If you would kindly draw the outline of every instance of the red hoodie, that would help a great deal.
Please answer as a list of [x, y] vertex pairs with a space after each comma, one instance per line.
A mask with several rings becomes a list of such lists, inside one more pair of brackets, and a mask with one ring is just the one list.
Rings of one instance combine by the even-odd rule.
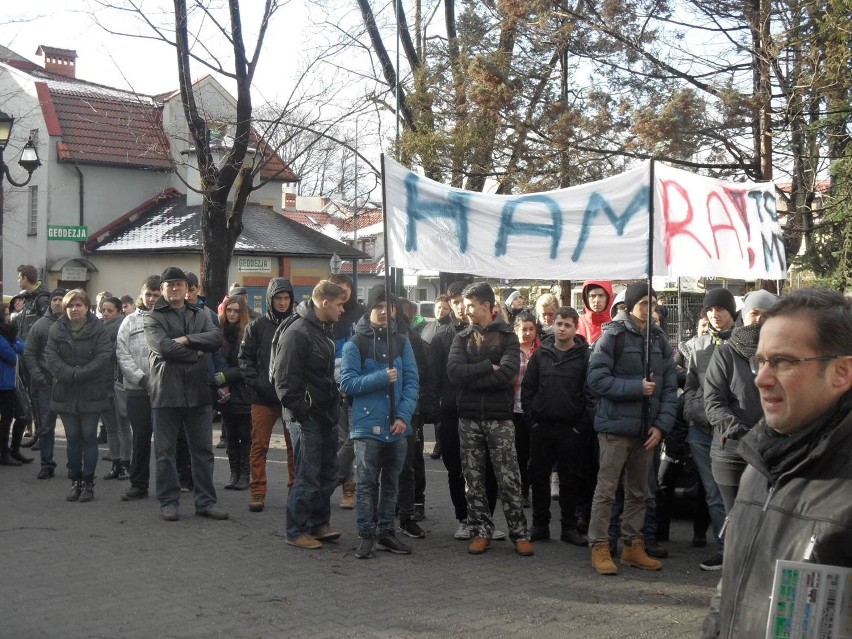
[[[610, 310], [614, 298], [610, 281], [594, 280], [588, 280], [583, 284], [582, 291], [582, 295], [585, 312], [580, 316], [578, 326], [577, 334], [582, 335], [591, 346], [600, 336], [602, 332], [602, 326], [612, 320]], [[592, 312], [588, 303], [588, 291], [593, 288], [601, 288], [605, 290], [608, 296], [604, 311], [598, 312]]]

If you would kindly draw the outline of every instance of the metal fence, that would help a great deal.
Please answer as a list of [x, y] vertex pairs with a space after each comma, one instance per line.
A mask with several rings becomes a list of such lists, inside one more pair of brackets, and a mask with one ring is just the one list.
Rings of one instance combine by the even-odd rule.
[[700, 293], [674, 292], [665, 296], [667, 312], [665, 320], [665, 329], [673, 346], [694, 336], [699, 315], [703, 305], [704, 294]]

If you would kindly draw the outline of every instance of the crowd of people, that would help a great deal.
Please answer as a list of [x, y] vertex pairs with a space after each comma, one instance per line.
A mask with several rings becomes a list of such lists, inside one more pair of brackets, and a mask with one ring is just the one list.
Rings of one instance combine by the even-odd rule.
[[[615, 296], [611, 282], [591, 280], [582, 285], [582, 313], [547, 293], [529, 301], [510, 288], [499, 300], [487, 282], [454, 282], [435, 302], [435, 321], [422, 322], [415, 305], [377, 285], [360, 304], [347, 275], [335, 274], [317, 284], [309, 300], [296, 300], [289, 280], [274, 277], [268, 284], [265, 313], [250, 310], [244, 289], [235, 284], [216, 311], [205, 304], [196, 275], [173, 266], [145, 279], [133, 306], [105, 291], [93, 304], [84, 290], [45, 289], [32, 266], [19, 266], [19, 306], [0, 304], [0, 466], [22, 466], [34, 461], [20, 450], [27, 443], [40, 452], [39, 480], [55, 476], [54, 427], [61, 417], [67, 441], [68, 502], [88, 502], [94, 499], [99, 421], [105, 426], [111, 466], [104, 480], [129, 480], [125, 502], [148, 498], [153, 437], [156, 495], [163, 521], [179, 521], [181, 495], [191, 493], [196, 515], [222, 521], [230, 515], [217, 505], [212, 430], [214, 411], [220, 413], [230, 472], [225, 490], [248, 490], [247, 511], [263, 511], [267, 492], [266, 460], [275, 423], [283, 422], [288, 461], [286, 543], [298, 548], [317, 549], [343, 534], [332, 526], [331, 494], [342, 485], [340, 507], [356, 510], [359, 560], [370, 558], [376, 550], [411, 554], [410, 539], [422, 539], [425, 510], [424, 423], [434, 424], [437, 442], [431, 456], [443, 459], [459, 538], [473, 555], [485, 554], [494, 539], [508, 537], [517, 555], [533, 556], [535, 542], [550, 540], [552, 504], [558, 502], [561, 542], [589, 547], [593, 569], [601, 575], [618, 574], [619, 565], [659, 571], [666, 556], [676, 476], [690, 461], [700, 479], [701, 498], [694, 511], [693, 545], [704, 546], [710, 526], [716, 550], [699, 567], [723, 573], [720, 595], [705, 628], [706, 636], [753, 636], [771, 576], [772, 559], [794, 557], [852, 566], [852, 510], [847, 494], [852, 446], [852, 307], [847, 297], [825, 289], [799, 290], [781, 299], [763, 289], [746, 294], [741, 310], [727, 288], [708, 290], [694, 338], [672, 345], [663, 327], [667, 311], [647, 282], [632, 283]], [[499, 531], [493, 516], [499, 497], [507, 530]], [[31, 423], [32, 439], [21, 441]]]

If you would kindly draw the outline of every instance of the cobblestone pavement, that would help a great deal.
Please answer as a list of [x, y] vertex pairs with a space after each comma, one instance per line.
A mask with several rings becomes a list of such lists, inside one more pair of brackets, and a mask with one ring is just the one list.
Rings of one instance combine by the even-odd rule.
[[[67, 503], [64, 498], [69, 485], [64, 477], [65, 441], [57, 438], [57, 477], [37, 481], [38, 462], [20, 468], [0, 467], [0, 538], [4, 558], [0, 570], [1, 638], [225, 637], [231, 639], [263, 637], [355, 637], [400, 638], [409, 637], [664, 638], [697, 636], [719, 573], [704, 573], [697, 566], [709, 550], [691, 548], [691, 525], [675, 521], [663, 571], [650, 573], [624, 567], [616, 577], [598, 577], [590, 564], [589, 550], [558, 542], [558, 515], [552, 525], [555, 541], [537, 542], [535, 557], [518, 557], [508, 541], [497, 542], [482, 556], [468, 555], [465, 543], [452, 538], [455, 529], [442, 462], [427, 458], [427, 538], [407, 541], [415, 548], [410, 557], [378, 552], [372, 560], [357, 560], [353, 554], [356, 538], [354, 512], [337, 509], [340, 492], [334, 494], [332, 524], [345, 534], [316, 552], [286, 546], [283, 535], [286, 483], [284, 438], [278, 426], [270, 455], [270, 488], [264, 513], [248, 512], [249, 493], [223, 490], [228, 468], [222, 450], [217, 450], [215, 477], [220, 505], [230, 511], [230, 521], [216, 522], [193, 516], [192, 500], [183, 494], [180, 522], [161, 522], [155, 497], [135, 502], [119, 501], [129, 482], [98, 480], [91, 504]], [[109, 462], [98, 462], [98, 477], [105, 475]], [[495, 515], [496, 527], [506, 530], [503, 515]]]

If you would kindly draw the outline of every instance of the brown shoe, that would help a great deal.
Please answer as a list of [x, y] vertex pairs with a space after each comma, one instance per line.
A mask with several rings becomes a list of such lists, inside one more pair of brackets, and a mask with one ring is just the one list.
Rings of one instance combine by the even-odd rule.
[[645, 547], [644, 540], [640, 538], [636, 538], [625, 544], [620, 561], [621, 565], [634, 567], [646, 570], [656, 571], [662, 568], [661, 562], [648, 556]]
[[529, 540], [523, 539], [519, 539], [515, 541], [515, 549], [518, 554], [522, 556], [534, 556], [534, 549], [533, 545]]
[[355, 502], [356, 486], [355, 482], [344, 482], [342, 486], [343, 490], [343, 496], [339, 505], [342, 509], [355, 509]]
[[490, 544], [490, 540], [486, 537], [480, 536], [476, 536], [473, 540], [468, 547], [468, 552], [471, 554], [482, 554], [489, 548]]
[[337, 539], [341, 537], [341, 532], [328, 526], [325, 526], [312, 533], [312, 537], [320, 541], [332, 541]]
[[257, 493], [252, 493], [249, 504], [249, 510], [252, 512], [261, 512], [264, 510], [265, 502], [265, 494]]
[[617, 575], [618, 569], [611, 557], [608, 541], [601, 543], [596, 543], [592, 545], [592, 563], [597, 572], [602, 575]]
[[305, 534], [307, 535], [302, 535], [294, 539], [288, 537], [286, 541], [287, 544], [293, 546], [304, 549], [318, 549], [322, 548], [322, 543], [312, 536]]

